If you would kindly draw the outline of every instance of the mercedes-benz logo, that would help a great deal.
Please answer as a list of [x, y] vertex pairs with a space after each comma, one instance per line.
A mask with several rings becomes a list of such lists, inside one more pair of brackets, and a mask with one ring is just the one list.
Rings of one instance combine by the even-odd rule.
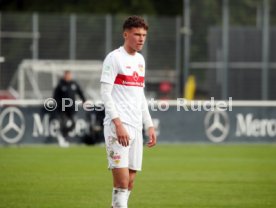
[[224, 111], [209, 111], [206, 116], [204, 121], [205, 129], [206, 134], [209, 140], [216, 143], [224, 141], [227, 136], [229, 132], [230, 127], [229, 120], [227, 113]]
[[133, 73], [133, 77], [134, 81], [137, 81], [139, 79], [139, 75], [135, 70]]
[[14, 107], [9, 107], [5, 109], [4, 109], [2, 113], [0, 115], [0, 137], [6, 142], [12, 144], [19, 142], [23, 135], [25, 131], [25, 121], [24, 117], [22, 113], [18, 108]]

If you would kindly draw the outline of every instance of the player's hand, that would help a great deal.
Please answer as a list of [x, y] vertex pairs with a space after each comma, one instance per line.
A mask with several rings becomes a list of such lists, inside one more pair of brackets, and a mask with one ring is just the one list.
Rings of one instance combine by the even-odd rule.
[[115, 122], [113, 119], [113, 121], [115, 125], [117, 138], [120, 145], [125, 146], [125, 147], [129, 145], [129, 136], [126, 130], [121, 122], [121, 121], [116, 119]]
[[149, 140], [147, 144], [148, 147], [152, 147], [156, 145], [157, 139], [154, 127], [150, 127], [149, 126], [148, 131]]

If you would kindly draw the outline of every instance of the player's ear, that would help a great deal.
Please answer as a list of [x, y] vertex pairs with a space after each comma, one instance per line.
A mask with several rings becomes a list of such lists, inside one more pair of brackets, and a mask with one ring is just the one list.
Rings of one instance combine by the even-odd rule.
[[128, 35], [127, 31], [124, 31], [123, 34], [123, 38], [126, 39]]

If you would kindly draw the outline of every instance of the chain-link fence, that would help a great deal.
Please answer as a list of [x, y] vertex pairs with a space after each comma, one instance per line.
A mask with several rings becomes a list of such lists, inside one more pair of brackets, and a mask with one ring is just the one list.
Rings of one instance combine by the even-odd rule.
[[[275, 68], [276, 70], [276, 41], [275, 37], [276, 33], [275, 23], [276, 17], [274, 12], [270, 10], [270, 6], [274, 2], [267, 0], [260, 0], [252, 1], [245, 6], [245, 1], [229, 0], [220, 0], [221, 5], [218, 8], [216, 3], [210, 4], [210, 0], [207, 7], [204, 3], [199, 4], [195, 1], [184, 0], [185, 6], [185, 20], [190, 22], [190, 34], [185, 33], [185, 39], [188, 39], [188, 44], [184, 45], [188, 54], [188, 63], [185, 69], [186, 74], [194, 74], [197, 80], [198, 88], [198, 95], [202, 97], [214, 97], [217, 99], [227, 99], [229, 96], [236, 100], [271, 100], [276, 98], [276, 94], [274, 82], [276, 75]], [[190, 14], [189, 11], [197, 11]]]
[[[0, 54], [5, 58], [5, 62], [1, 64], [0, 79], [0, 88], [4, 89], [8, 87], [12, 78], [20, 63], [24, 59], [43, 59], [64, 60], [68, 59], [75, 60], [103, 60], [107, 53], [123, 44], [122, 29], [122, 24], [126, 16], [119, 16], [73, 15], [41, 14], [19, 14], [1, 13], [1, 34]], [[150, 29], [147, 42], [142, 52], [147, 62], [147, 69], [158, 71], [157, 75], [151, 80], [151, 77], [148, 78], [149, 88], [158, 89], [154, 87], [167, 78], [165, 71], [173, 72], [170, 81], [174, 85], [179, 81], [174, 74], [177, 65], [176, 61], [181, 60], [175, 57], [181, 55], [175, 50], [177, 41], [176, 36], [176, 29], [182, 25], [177, 24], [177, 17], [168, 18], [150, 17], [145, 16], [150, 25]], [[157, 93], [153, 91], [153, 96], [157, 96]]]
[[[276, 77], [276, 30], [273, 26], [274, 21], [270, 16], [268, 0], [260, 1], [255, 7], [245, 8], [241, 11], [246, 12], [246, 18], [240, 18], [232, 8], [237, 1], [222, 0], [220, 8], [210, 4], [206, 7], [200, 8], [196, 1], [184, 0], [184, 13], [183, 17], [144, 16], [150, 27], [146, 44], [142, 52], [146, 60], [147, 70], [146, 82], [148, 95], [158, 98], [174, 98], [183, 96], [183, 86], [189, 75], [194, 75], [196, 79], [196, 87], [195, 98], [206, 99], [213, 97], [217, 99], [224, 99], [228, 97], [245, 100], [272, 99], [276, 98], [276, 93], [274, 87], [274, 81]], [[3, 13], [0, 16], [0, 56], [5, 58], [4, 62], [0, 64], [0, 89], [5, 89], [9, 86], [10, 82], [20, 63], [23, 59], [86, 60], [103, 60], [107, 53], [123, 44], [122, 31], [122, 24], [126, 16], [96, 15], [87, 15], [35, 14], [25, 14]]]

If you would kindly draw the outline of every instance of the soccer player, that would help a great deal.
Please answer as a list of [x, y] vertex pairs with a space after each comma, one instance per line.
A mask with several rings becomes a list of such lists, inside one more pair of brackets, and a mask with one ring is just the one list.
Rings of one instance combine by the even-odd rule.
[[151, 117], [149, 113], [147, 102], [144, 93], [145, 61], [143, 57], [138, 51], [142, 50], [146, 38], [148, 26], [142, 17], [135, 16], [131, 16], [124, 21], [123, 30], [124, 45], [108, 54], [104, 61], [101, 79], [101, 94], [106, 110], [106, 116], [104, 120], [104, 133], [109, 167], [112, 171], [113, 179], [112, 208], [127, 208], [128, 200], [134, 181], [137, 171], [141, 171], [142, 163], [143, 140], [142, 135], [143, 123], [148, 133], [149, 139], [147, 146], [152, 148], [156, 143], [156, 136]]

